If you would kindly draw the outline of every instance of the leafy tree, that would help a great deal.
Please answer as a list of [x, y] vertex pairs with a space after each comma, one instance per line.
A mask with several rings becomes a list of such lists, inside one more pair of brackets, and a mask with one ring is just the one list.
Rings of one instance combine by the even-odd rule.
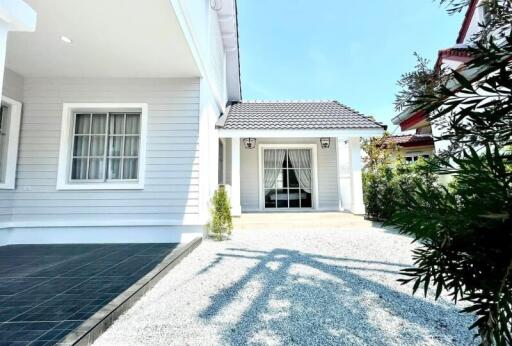
[[214, 236], [218, 240], [222, 240], [225, 236], [229, 236], [231, 233], [233, 228], [231, 212], [231, 207], [228, 195], [225, 187], [221, 185], [215, 192], [212, 199], [211, 216], [211, 220], [208, 225], [208, 229]]
[[[419, 93], [405, 92], [398, 95], [397, 101], [406, 100], [403, 105], [414, 111], [423, 110], [428, 114], [430, 122], [443, 129], [443, 135], [435, 139], [448, 141], [451, 145], [427, 167], [432, 173], [453, 175], [454, 181], [449, 187], [433, 185], [428, 188], [418, 183], [414, 189], [403, 192], [407, 197], [399, 202], [401, 208], [389, 218], [389, 223], [397, 225], [401, 232], [413, 236], [420, 245], [413, 253], [415, 268], [405, 269], [403, 283], [413, 282], [414, 293], [421, 287], [425, 293], [434, 286], [437, 299], [443, 290], [447, 290], [455, 302], [462, 300], [469, 304], [461, 311], [476, 314], [476, 322], [469, 328], [476, 328], [483, 344], [512, 345], [512, 157], [510, 149], [512, 144], [512, 36], [510, 31], [512, 23], [512, 6], [510, 0], [484, 0], [482, 4], [487, 12], [487, 22], [482, 24], [482, 31], [472, 39], [472, 59], [463, 69], [436, 76], [431, 88], [425, 88]], [[452, 13], [462, 10], [470, 2], [465, 0], [442, 0]]]

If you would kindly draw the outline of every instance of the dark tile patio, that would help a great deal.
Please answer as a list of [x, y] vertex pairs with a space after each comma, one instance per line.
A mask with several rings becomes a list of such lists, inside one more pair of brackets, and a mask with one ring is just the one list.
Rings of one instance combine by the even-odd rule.
[[65, 245], [12, 245], [0, 247], [0, 345], [51, 345], [57, 342], [153, 269], [179, 245], [177, 244], [67, 244]]

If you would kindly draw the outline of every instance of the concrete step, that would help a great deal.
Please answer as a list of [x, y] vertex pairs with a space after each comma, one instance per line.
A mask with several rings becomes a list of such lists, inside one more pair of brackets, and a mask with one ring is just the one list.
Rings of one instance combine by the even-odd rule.
[[379, 227], [380, 224], [367, 220], [362, 216], [352, 214], [343, 212], [266, 212], [262, 213], [245, 213], [233, 220], [235, 230], [263, 229], [354, 229], [367, 229], [373, 227]]

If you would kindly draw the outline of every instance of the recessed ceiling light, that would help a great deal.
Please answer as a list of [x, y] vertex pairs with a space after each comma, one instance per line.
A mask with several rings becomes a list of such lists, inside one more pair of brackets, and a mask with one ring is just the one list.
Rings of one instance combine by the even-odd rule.
[[71, 44], [73, 42], [69, 37], [65, 36], [61, 36], [61, 40], [66, 43], [69, 44]]

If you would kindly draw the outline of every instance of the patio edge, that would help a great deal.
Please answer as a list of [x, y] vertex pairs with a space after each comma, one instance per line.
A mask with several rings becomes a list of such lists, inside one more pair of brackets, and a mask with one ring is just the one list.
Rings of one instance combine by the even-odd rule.
[[197, 237], [187, 243], [180, 245], [160, 262], [157, 266], [134, 284], [93, 315], [59, 341], [57, 345], [69, 345], [86, 346], [90, 345], [102, 334], [127, 310], [131, 307], [150, 289], [156, 285], [160, 279], [179, 263], [196, 248], [202, 243], [202, 237]]

